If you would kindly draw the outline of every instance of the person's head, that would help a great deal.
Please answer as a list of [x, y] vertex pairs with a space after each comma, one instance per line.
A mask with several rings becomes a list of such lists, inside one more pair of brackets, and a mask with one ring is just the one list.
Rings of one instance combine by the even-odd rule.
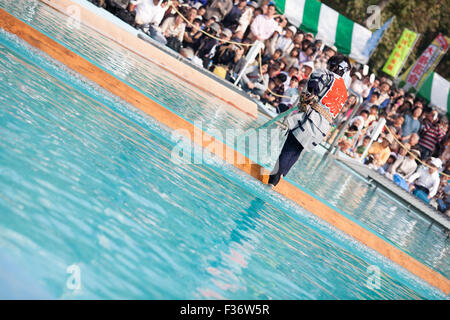
[[188, 10], [188, 12], [186, 18], [191, 22], [193, 22], [196, 17], [198, 12], [196, 8], [192, 7]]
[[283, 51], [280, 49], [276, 49], [273, 54], [272, 57], [273, 60], [277, 60], [280, 59], [281, 55], [282, 57]]
[[410, 151], [410, 153], [408, 153], [408, 157], [411, 159], [419, 159], [421, 155], [420, 151], [419, 150], [415, 148], [411, 148]]
[[281, 73], [277, 75], [274, 80], [276, 86], [279, 86], [285, 83], [283, 82], [286, 82], [287, 78], [286, 74], [282, 73]]
[[268, 72], [269, 66], [268, 62], [264, 62], [265, 63], [262, 63], [261, 67], [261, 71], [264, 75], [265, 74]]
[[309, 40], [311, 42], [313, 41], [314, 37], [315, 36], [311, 33], [306, 33], [305, 35], [305, 39]]
[[377, 115], [378, 113], [378, 106], [376, 105], [372, 105], [369, 110], [371, 116], [372, 115]]
[[417, 145], [420, 139], [420, 136], [416, 133], [412, 133], [409, 139], [409, 143], [411, 147]]
[[194, 19], [193, 23], [193, 27], [196, 31], [200, 29], [202, 21], [200, 19], [196, 18], [197, 19]]
[[404, 117], [402, 115], [398, 115], [395, 119], [394, 121], [394, 125], [397, 127], [403, 126], [402, 125], [404, 122]]
[[356, 102], [356, 96], [354, 95], [349, 95], [345, 103], [345, 105], [351, 106], [355, 104]]
[[364, 118], [364, 120], [367, 120], [369, 115], [369, 111], [365, 110], [363, 110], [360, 112], [360, 116]]
[[242, 10], [246, 7], [247, 3], [247, 0], [240, 0], [237, 6], [240, 10]]
[[232, 35], [232, 31], [230, 29], [226, 28], [224, 29], [223, 29], [221, 33], [221, 37], [220, 38], [224, 41], [229, 41], [231, 39]]
[[219, 24], [215, 22], [214, 23], [213, 22], [209, 28], [209, 33], [211, 33], [213, 35], [219, 35], [221, 32], [221, 28]]
[[255, 7], [253, 16], [256, 17], [259, 15], [263, 14], [263, 10], [260, 8], [256, 8]]
[[442, 167], [442, 161], [438, 158], [433, 158], [433, 157], [429, 160], [428, 165], [429, 163], [429, 172], [432, 174], [437, 171]]
[[371, 139], [370, 136], [366, 136], [363, 138], [362, 145], [366, 147], [367, 146], [369, 145]]
[[390, 89], [390, 86], [388, 82], [382, 82], [380, 86], [380, 92], [384, 93], [388, 93]]
[[442, 117], [439, 121], [439, 128], [445, 132], [447, 132], [448, 128], [448, 121], [446, 117]]
[[417, 99], [414, 104], [415, 107], [418, 107], [423, 108], [423, 102], [419, 99]]
[[[414, 119], [418, 119], [421, 116], [422, 112], [422, 108], [418, 107], [417, 107], [413, 109], [412, 114], [412, 115]], [[405, 104], [409, 103], [407, 104], [412, 105], [408, 102], [403, 103]]]
[[394, 105], [401, 106], [405, 101], [405, 100], [404, 96], [398, 96], [395, 101], [394, 104]]
[[306, 88], [308, 80], [304, 79], [299, 82], [298, 91], [301, 92]]
[[199, 7], [197, 14], [198, 16], [202, 16], [203, 18], [203, 16], [206, 12], [206, 7], [204, 6], [200, 6], [202, 7]]
[[299, 72], [299, 69], [297, 67], [293, 66], [290, 68], [289, 69], [288, 74], [290, 77], [297, 76]]
[[297, 76], [292, 76], [290, 79], [289, 87], [294, 88], [298, 88], [299, 84], [299, 80]]
[[279, 61], [271, 64], [268, 70], [269, 76], [271, 78], [273, 78], [280, 72], [281, 68]]
[[294, 26], [290, 26], [285, 29], [285, 35], [284, 35], [286, 38], [293, 39], [293, 38], [296, 33], [296, 28]]
[[314, 69], [314, 65], [312, 61], [308, 61], [303, 64], [302, 69], [303, 77], [308, 78], [311, 74]]
[[359, 131], [358, 128], [358, 127], [353, 124], [353, 125], [350, 126], [346, 133], [346, 134], [348, 137], [352, 137]]
[[433, 123], [437, 122], [438, 118], [438, 112], [435, 110], [430, 111], [432, 112], [427, 113], [426, 118], [429, 122]]
[[302, 51], [306, 51], [307, 47], [311, 45], [311, 41], [306, 39], [302, 41], [301, 48]]
[[380, 80], [379, 78], [375, 78], [374, 82], [372, 86], [372, 88], [378, 88], [380, 84]]
[[362, 122], [360, 118], [358, 118], [354, 120], [353, 125], [357, 127], [358, 128], [360, 128], [362, 126]]
[[310, 56], [314, 54], [316, 49], [314, 45], [312, 44], [308, 45], [306, 48], [306, 50], [304, 50], [306, 56]]
[[304, 39], [304, 37], [303, 33], [299, 32], [297, 32], [294, 37], [294, 43], [297, 45], [301, 45]]
[[267, 16], [269, 17], [273, 17], [276, 13], [276, 8], [275, 4], [269, 4], [267, 8]]
[[299, 56], [299, 54], [300, 50], [298, 48], [294, 48], [291, 50], [290, 57], [291, 57], [295, 58]]
[[328, 60], [328, 69], [332, 72], [342, 77], [344, 73], [350, 71], [351, 67], [350, 61], [349, 60], [346, 56], [339, 54], [334, 56]]
[[394, 142], [393, 136], [390, 134], [389, 134], [385, 136], [382, 141], [381, 144], [383, 148], [386, 148]]
[[160, 7], [163, 8], [167, 7], [169, 3], [169, 1], [167, 0], [162, 0], [160, 4]]
[[374, 91], [371, 96], [369, 101], [371, 102], [369, 103], [375, 103], [378, 99], [380, 95], [378, 91]]
[[181, 15], [176, 15], [175, 19], [175, 23], [176, 25], [180, 25], [180, 24], [184, 23], [184, 21]]

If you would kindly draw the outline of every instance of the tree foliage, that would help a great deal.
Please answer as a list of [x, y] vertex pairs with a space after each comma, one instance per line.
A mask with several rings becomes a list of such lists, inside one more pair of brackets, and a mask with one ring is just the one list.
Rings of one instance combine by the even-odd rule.
[[[395, 46], [404, 28], [407, 28], [422, 35], [405, 64], [401, 74], [409, 67], [434, 39], [439, 33], [449, 36], [450, 24], [450, 0], [343, 0], [322, 0], [322, 2], [361, 25], [365, 25], [364, 23], [368, 17], [367, 8], [371, 5], [379, 5], [384, 8], [381, 12], [381, 24], [387, 21], [391, 16], [395, 15], [395, 19], [383, 37], [370, 60], [369, 65], [374, 72], [378, 74], [382, 73], [381, 69]], [[450, 58], [448, 52], [442, 59], [436, 69], [436, 71], [449, 81], [450, 78]]]

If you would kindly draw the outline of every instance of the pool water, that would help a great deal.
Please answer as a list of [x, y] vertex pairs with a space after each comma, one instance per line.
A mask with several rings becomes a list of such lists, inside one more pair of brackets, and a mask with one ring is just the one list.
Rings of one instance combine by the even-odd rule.
[[[171, 152], [180, 141], [175, 140], [168, 130], [133, 108], [31, 49], [13, 36], [0, 32], [0, 213], [0, 273], [13, 276], [0, 278], [0, 297], [105, 298], [187, 299], [192, 298], [267, 299], [396, 299], [445, 298], [443, 294], [382, 257], [320, 221], [304, 209], [282, 198], [252, 178], [213, 158], [203, 165], [177, 165], [171, 161]], [[252, 121], [228, 106], [221, 104], [225, 118], [242, 117], [242, 125], [252, 125]], [[379, 289], [368, 285], [372, 265], [381, 269]], [[195, 97], [207, 105], [210, 97], [202, 92], [189, 90], [190, 97]], [[73, 289], [70, 270], [78, 270], [80, 288]], [[412, 239], [438, 237], [438, 230], [426, 234], [410, 235]], [[174, 101], [169, 106], [174, 110], [181, 109], [180, 102]], [[303, 162], [310, 166], [316, 155], [312, 154]], [[353, 183], [363, 183], [355, 177], [343, 190]], [[445, 256], [440, 263], [448, 269]], [[418, 253], [421, 247], [410, 246]]]
[[[192, 86], [151, 62], [134, 53], [83, 24], [74, 24], [68, 17], [36, 0], [28, 1], [24, 0], [12, 1], [0, 0], [0, 7], [87, 59], [190, 122], [202, 124], [202, 129], [226, 143], [220, 138], [226, 136], [225, 129], [245, 129], [263, 124], [267, 120], [263, 118], [254, 119], [221, 101], [215, 97]], [[448, 278], [450, 274], [450, 241], [446, 234], [436, 225], [431, 225], [429, 221], [379, 190], [375, 190], [364, 180], [352, 173], [332, 159], [324, 159], [317, 152], [304, 153], [286, 178], [292, 183], [334, 208], [344, 215]], [[236, 148], [247, 156], [270, 170], [275, 163], [278, 155], [277, 148], [281, 147], [283, 140], [263, 138], [253, 145], [264, 146], [272, 152], [256, 153], [239, 144]]]

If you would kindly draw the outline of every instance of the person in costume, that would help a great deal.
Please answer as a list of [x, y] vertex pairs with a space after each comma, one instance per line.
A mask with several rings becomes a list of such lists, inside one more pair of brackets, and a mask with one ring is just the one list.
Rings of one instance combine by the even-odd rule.
[[282, 176], [286, 176], [289, 171], [298, 159], [303, 150], [310, 151], [324, 139], [328, 132], [334, 119], [337, 117], [347, 99], [347, 89], [344, 78], [349, 75], [351, 67], [348, 58], [342, 55], [336, 55], [329, 59], [327, 70], [321, 69], [317, 70], [312, 73], [305, 89], [300, 96], [300, 100], [298, 106], [299, 112], [294, 112], [286, 119], [288, 127], [287, 137], [276, 164], [270, 175], [268, 184], [275, 187], [279, 182]]

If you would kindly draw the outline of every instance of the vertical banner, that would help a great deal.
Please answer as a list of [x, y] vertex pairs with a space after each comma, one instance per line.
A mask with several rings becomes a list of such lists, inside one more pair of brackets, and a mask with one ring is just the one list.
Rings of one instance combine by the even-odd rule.
[[447, 51], [450, 38], [439, 34], [435, 39], [428, 47], [411, 67], [404, 73], [403, 79], [406, 83], [404, 88], [408, 89], [412, 87], [417, 90], [420, 88], [424, 81], [434, 69], [440, 60]]
[[391, 76], [395, 78], [401, 70], [404, 63], [407, 59], [415, 44], [418, 38], [418, 34], [412, 31], [405, 28], [402, 34], [395, 47], [391, 53], [382, 70], [382, 71]]

